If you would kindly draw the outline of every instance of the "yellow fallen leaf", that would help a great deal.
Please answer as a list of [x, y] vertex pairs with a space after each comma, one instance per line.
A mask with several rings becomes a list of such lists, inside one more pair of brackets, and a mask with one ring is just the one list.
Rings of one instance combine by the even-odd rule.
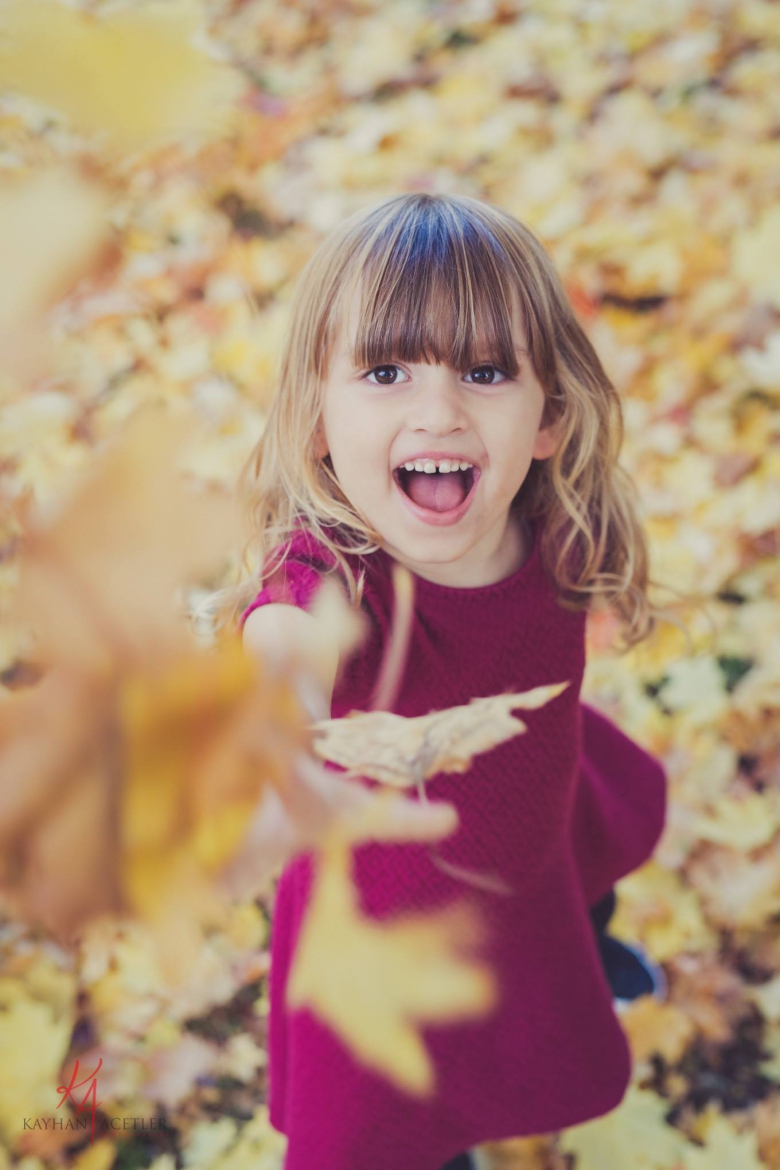
[[774, 259], [780, 246], [780, 208], [772, 204], [763, 211], [756, 223], [738, 233], [733, 241], [733, 270], [757, 300], [765, 300], [780, 308], [780, 273]]
[[740, 1132], [724, 1117], [712, 1109], [711, 1120], [707, 1127], [706, 1144], [702, 1149], [690, 1144], [684, 1151], [683, 1164], [686, 1170], [737, 1170], [765, 1170], [766, 1164], [759, 1156], [757, 1135], [753, 1127], [749, 1126]]
[[641, 997], [622, 1014], [621, 1023], [629, 1039], [634, 1062], [647, 1060], [650, 1056], [657, 1053], [670, 1065], [677, 1063], [694, 1037], [696, 1030], [693, 1020], [674, 1003], [661, 1003], [649, 996]]
[[682, 1157], [689, 1145], [683, 1135], [665, 1121], [670, 1103], [654, 1093], [631, 1085], [620, 1105], [602, 1117], [565, 1130], [560, 1138], [560, 1147], [563, 1152], [576, 1155], [577, 1170], [670, 1170]]
[[723, 962], [717, 951], [694, 955], [682, 953], [674, 959], [674, 1004], [689, 1020], [696, 1030], [697, 1036], [706, 1043], [717, 1045], [727, 1044], [744, 1018], [745, 1012], [744, 984], [739, 973]]
[[640, 869], [626, 876], [620, 883], [620, 895], [616, 912], [610, 923], [610, 932], [627, 941], [640, 937], [657, 961], [666, 961], [681, 951], [697, 952], [709, 949], [716, 944], [716, 935], [706, 920], [697, 890], [686, 884], [682, 875], [670, 870], [651, 860]]
[[705, 846], [688, 867], [688, 878], [700, 894], [710, 920], [714, 925], [734, 929], [768, 929], [771, 919], [780, 912], [780, 857], [776, 848], [771, 844], [749, 855], [723, 846]]
[[213, 133], [223, 127], [231, 105], [243, 91], [244, 83], [238, 72], [210, 58], [193, 43], [193, 36], [203, 28], [204, 9], [198, 0], [167, 0], [96, 16], [51, 0], [6, 0], [0, 19], [0, 87], [15, 90], [61, 112], [78, 131], [104, 133], [119, 150], [132, 150], [185, 134]]
[[423, 1097], [435, 1088], [434, 1070], [418, 1029], [427, 1022], [443, 1023], [478, 1016], [490, 1010], [497, 1003], [497, 986], [490, 968], [460, 953], [485, 941], [485, 927], [475, 908], [460, 902], [436, 914], [408, 914], [378, 923], [360, 914], [351, 877], [351, 849], [336, 832], [317, 854], [314, 888], [306, 912], [287, 989], [287, 1004], [292, 1008], [307, 1005], [333, 1028], [359, 1059], [409, 1093]]
[[107, 1138], [99, 1139], [82, 1152], [73, 1164], [73, 1170], [109, 1170], [116, 1160], [117, 1148], [114, 1141]]
[[362, 775], [396, 787], [409, 787], [440, 772], [466, 772], [470, 766], [472, 757], [527, 731], [526, 724], [510, 715], [513, 708], [537, 709], [558, 695], [570, 684], [563, 682], [538, 687], [526, 692], [474, 698], [469, 703], [422, 716], [407, 718], [388, 711], [350, 712], [345, 718], [320, 721], [312, 726], [315, 734], [313, 750], [322, 758], [344, 766], [353, 774]]
[[766, 983], [756, 986], [751, 986], [745, 989], [748, 995], [759, 1007], [764, 1017], [768, 1020], [774, 1022], [780, 1021], [780, 973]]
[[716, 800], [711, 812], [703, 812], [692, 818], [691, 827], [701, 838], [739, 850], [748, 851], [767, 844], [779, 830], [777, 802], [772, 802], [769, 796], [756, 792], [749, 792], [739, 796], [724, 796]]
[[[774, 1081], [780, 1080], [780, 1026], [775, 1022], [765, 1029], [762, 1047], [768, 1055], [758, 1063], [758, 1070], [765, 1076]], [[780, 1136], [775, 1122], [775, 1132], [773, 1136], [776, 1140]]]
[[56, 1092], [57, 1078], [63, 1060], [67, 1053], [74, 1021], [74, 1009], [60, 1014], [49, 1004], [26, 993], [20, 981], [6, 980], [0, 989], [0, 1133], [7, 1144], [23, 1132], [24, 1118], [32, 1116], [55, 1116], [59, 1098]]

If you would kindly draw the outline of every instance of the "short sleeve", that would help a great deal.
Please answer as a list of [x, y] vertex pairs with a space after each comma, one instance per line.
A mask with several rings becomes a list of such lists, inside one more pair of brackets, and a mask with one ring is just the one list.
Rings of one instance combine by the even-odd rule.
[[243, 612], [239, 620], [241, 631], [251, 611], [263, 605], [279, 603], [289, 604], [308, 610], [315, 598], [324, 576], [336, 562], [332, 552], [307, 530], [299, 526], [283, 547], [279, 565], [248, 607]]
[[295, 560], [288, 559], [257, 595], [250, 605], [243, 612], [239, 621], [242, 629], [250, 613], [263, 605], [275, 603], [291, 604], [307, 610], [315, 598], [322, 579], [322, 573], [312, 565]]

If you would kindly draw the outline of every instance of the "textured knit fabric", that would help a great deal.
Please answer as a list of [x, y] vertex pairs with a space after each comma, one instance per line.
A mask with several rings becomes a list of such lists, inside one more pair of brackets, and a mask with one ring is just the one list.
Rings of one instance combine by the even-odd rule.
[[[621, 1103], [630, 1077], [630, 1053], [603, 970], [588, 910], [616, 881], [648, 859], [662, 831], [666, 810], [666, 776], [659, 763], [580, 697], [585, 657], [585, 614], [563, 610], [541, 555], [539, 525], [535, 525], [530, 555], [519, 569], [498, 583], [466, 588], [443, 586], [415, 576], [415, 612], [411, 646], [395, 712], [410, 717], [468, 702], [473, 698], [566, 681], [571, 685], [540, 710], [519, 712], [529, 730], [475, 758], [467, 774], [439, 773], [427, 782], [427, 796], [456, 804], [461, 822], [455, 832], [435, 847], [449, 862], [502, 877], [514, 890], [510, 896], [478, 890], [436, 868], [430, 845], [365, 843], [355, 850], [355, 875], [362, 912], [378, 920], [409, 911], [433, 911], [461, 898], [477, 906], [489, 926], [489, 940], [482, 952], [498, 979], [499, 1005], [483, 1018], [421, 1029], [435, 1068], [437, 1091], [429, 1100], [415, 1099], [356, 1061], [334, 1032], [308, 1009], [286, 1010], [285, 987], [314, 872], [310, 852], [287, 863], [277, 885], [272, 933], [269, 1036], [270, 1120], [289, 1139], [285, 1170], [429, 1170], [482, 1141], [550, 1132], [599, 1116]], [[370, 636], [339, 669], [332, 698], [332, 718], [369, 707], [392, 617], [391, 557], [382, 549], [349, 564], [368, 570], [361, 605], [369, 617]], [[274, 600], [309, 608], [332, 556], [311, 534], [300, 529], [291, 539], [284, 569], [243, 614]]]

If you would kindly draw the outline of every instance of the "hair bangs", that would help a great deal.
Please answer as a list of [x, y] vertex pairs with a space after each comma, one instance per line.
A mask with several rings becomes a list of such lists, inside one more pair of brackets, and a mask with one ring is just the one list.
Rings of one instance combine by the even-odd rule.
[[351, 357], [356, 367], [367, 368], [388, 362], [434, 362], [464, 372], [484, 363], [494, 364], [510, 377], [517, 376], [520, 366], [519, 358], [526, 350], [517, 332], [522, 316], [511, 263], [495, 238], [482, 226], [459, 216], [442, 214], [448, 209], [440, 204], [406, 206], [396, 223], [388, 224], [368, 254], [360, 280], [361, 304]]

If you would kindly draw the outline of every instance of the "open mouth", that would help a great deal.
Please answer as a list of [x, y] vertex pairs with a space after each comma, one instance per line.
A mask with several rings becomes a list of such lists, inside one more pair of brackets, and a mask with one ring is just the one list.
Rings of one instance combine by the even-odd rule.
[[403, 493], [419, 507], [432, 512], [441, 513], [450, 513], [460, 508], [470, 496], [480, 473], [473, 466], [463, 470], [444, 472], [437, 471], [430, 473], [419, 471], [409, 471], [402, 466], [393, 472], [393, 476]]

